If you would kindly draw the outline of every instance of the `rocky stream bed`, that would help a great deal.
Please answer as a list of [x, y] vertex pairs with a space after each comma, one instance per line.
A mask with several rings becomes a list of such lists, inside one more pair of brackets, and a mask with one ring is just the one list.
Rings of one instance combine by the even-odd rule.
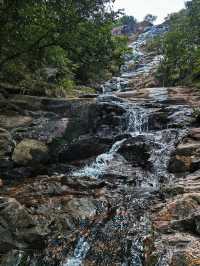
[[[160, 61], [161, 55], [145, 54], [142, 49], [147, 39], [166, 31], [160, 26], [155, 26], [139, 36], [137, 40], [129, 46], [133, 48], [133, 55], [127, 58], [120, 77], [116, 77], [102, 86], [102, 94], [85, 96], [79, 99], [54, 99], [20, 95], [10, 95], [1, 90], [0, 97], [0, 246], [0, 266], [82, 266], [102, 265], [107, 266], [140, 266], [144, 265], [171, 266], [200, 266], [200, 123], [193, 118], [193, 108], [200, 107], [200, 92], [194, 89], [178, 87], [166, 88], [157, 86], [153, 74]], [[136, 57], [138, 64], [136, 69], [131, 68]]]

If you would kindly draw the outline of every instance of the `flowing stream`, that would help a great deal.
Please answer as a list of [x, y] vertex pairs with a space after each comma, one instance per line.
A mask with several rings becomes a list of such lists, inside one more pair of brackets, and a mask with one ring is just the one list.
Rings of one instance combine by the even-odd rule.
[[[128, 101], [111, 96], [113, 91], [119, 91], [128, 89], [128, 79], [141, 72], [148, 72], [154, 64], [158, 64], [160, 57], [158, 56], [146, 65], [142, 65], [134, 71], [129, 71], [129, 66], [135, 60], [140, 60], [145, 56], [140, 48], [145, 43], [147, 39], [162, 33], [165, 29], [157, 29], [153, 26], [149, 31], [139, 36], [138, 40], [130, 45], [133, 50], [133, 56], [128, 58], [124, 66], [122, 67], [121, 76], [113, 79], [102, 86], [103, 95], [99, 96], [99, 101], [109, 103], [119, 106], [125, 110], [126, 129], [120, 135], [127, 134], [133, 139], [142, 138], [151, 149], [150, 157], [148, 161], [151, 165], [151, 171], [143, 171], [140, 167], [131, 171], [136, 173], [137, 178], [136, 187], [121, 186], [119, 200], [119, 207], [117, 211], [119, 214], [114, 216], [111, 223], [105, 226], [105, 230], [95, 228], [95, 235], [98, 230], [103, 233], [107, 230], [113, 237], [115, 230], [118, 230], [117, 235], [122, 236], [128, 257], [122, 259], [121, 266], [129, 266], [127, 265], [139, 266], [143, 266], [143, 236], [148, 233], [149, 227], [149, 223], [148, 214], [144, 211], [139, 215], [137, 210], [145, 209], [148, 205], [153, 191], [159, 190], [159, 183], [174, 177], [167, 172], [167, 166], [169, 161], [170, 155], [174, 149], [175, 145], [185, 132], [184, 130], [178, 130], [165, 128], [158, 130], [149, 130], [150, 118], [154, 110], [139, 103], [134, 104]], [[117, 159], [118, 152], [130, 137], [126, 137], [115, 142], [109, 151], [98, 156], [94, 162], [78, 170], [73, 172], [73, 176], [79, 178], [87, 176], [95, 179], [102, 178], [109, 170], [112, 165]], [[92, 235], [90, 241], [94, 243], [89, 244], [84, 238], [80, 237], [72, 257], [68, 259], [64, 266], [73, 266], [84, 265], [84, 261], [90, 249], [91, 253], [97, 241], [96, 236]], [[167, 99], [167, 92], [163, 87], [157, 90], [150, 91], [150, 95], [153, 103], [161, 103]], [[128, 171], [128, 166], [122, 171], [116, 163], [115, 170], [120, 172], [120, 170], [126, 175], [124, 171]], [[109, 265], [105, 258], [102, 258], [101, 265]], [[136, 232], [132, 236], [130, 233], [130, 228], [134, 227]], [[122, 217], [121, 213], [133, 213], [126, 217]]]

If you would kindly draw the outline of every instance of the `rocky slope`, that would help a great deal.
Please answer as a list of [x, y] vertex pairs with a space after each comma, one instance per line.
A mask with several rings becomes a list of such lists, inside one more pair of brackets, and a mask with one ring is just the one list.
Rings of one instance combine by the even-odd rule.
[[[159, 63], [158, 55], [142, 54], [145, 39], [164, 32], [163, 27], [153, 27], [143, 34], [131, 45], [133, 53], [122, 68], [121, 76], [114, 78], [102, 87], [104, 94], [94, 97], [70, 100], [54, 99], [15, 95], [9, 95], [3, 92], [0, 96], [0, 194], [0, 265], [8, 266], [23, 265], [60, 265], [64, 266], [93, 265], [132, 265], [136, 266], [147, 265], [156, 265], [185, 266], [200, 265], [200, 214], [200, 126], [193, 116], [193, 108], [199, 107], [200, 92], [190, 88], [162, 88], [156, 87], [148, 88], [147, 76], [153, 78], [153, 73]], [[134, 61], [137, 56], [137, 66], [131, 70]]]

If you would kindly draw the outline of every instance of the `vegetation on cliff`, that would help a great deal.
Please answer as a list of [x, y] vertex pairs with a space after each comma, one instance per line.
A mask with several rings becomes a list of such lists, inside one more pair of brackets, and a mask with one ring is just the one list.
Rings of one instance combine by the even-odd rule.
[[167, 85], [171, 86], [178, 85], [184, 85], [195, 86], [200, 87], [200, 0], [193, 0], [186, 2], [186, 8], [178, 13], [172, 15], [167, 19], [170, 27], [168, 32], [160, 41], [160, 43], [157, 39], [154, 45], [159, 45], [161, 50], [164, 55], [164, 60], [163, 60], [158, 72], [158, 76], [161, 81], [163, 85]]
[[53, 0], [47, 1], [39, 0], [35, 1], [13, 0], [4, 0], [0, 2], [0, 79], [1, 83], [10, 83], [18, 86], [28, 93], [44, 94], [44, 90], [50, 91], [55, 89], [59, 91], [71, 90], [75, 84], [94, 84], [106, 78], [113, 73], [118, 71], [122, 61], [122, 56], [126, 49], [126, 38], [122, 37], [113, 37], [111, 33], [112, 26], [117, 14], [113, 12], [110, 0], [96, 1], [98, 0], [82, 1], [71, 0], [69, 1], [63, 0], [57, 1]]

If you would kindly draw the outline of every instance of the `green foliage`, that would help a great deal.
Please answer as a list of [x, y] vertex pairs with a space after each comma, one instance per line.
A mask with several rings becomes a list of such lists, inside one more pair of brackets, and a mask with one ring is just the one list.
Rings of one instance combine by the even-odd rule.
[[[31, 90], [40, 83], [42, 87], [48, 86], [50, 91], [55, 85], [62, 90], [69, 90], [74, 88], [75, 83], [82, 84], [89, 84], [101, 81], [106, 78], [106, 74], [113, 68], [113, 63], [118, 64], [122, 63], [121, 59], [124, 51], [124, 42], [113, 39], [111, 32], [112, 26], [116, 16], [111, 7], [111, 0], [93, 0], [87, 1], [79, 0], [62, 0], [58, 1], [52, 0], [47, 1], [39, 0], [2, 0], [0, 6], [0, 81], [21, 85]], [[116, 46], [123, 46], [116, 53]], [[48, 75], [54, 70], [55, 75]], [[116, 69], [119, 69], [120, 65], [116, 65]]]
[[144, 19], [144, 21], [151, 22], [149, 23], [154, 23], [156, 20], [157, 18], [158, 17], [151, 14], [147, 14]]
[[145, 49], [149, 52], [156, 52], [156, 54], [160, 53], [160, 55], [163, 51], [162, 42], [163, 44], [163, 37], [157, 36], [153, 38], [149, 40], [148, 40], [145, 46]]
[[199, 123], [200, 121], [200, 108], [194, 108], [193, 111], [193, 117], [195, 120], [195, 121]]
[[122, 33], [126, 35], [129, 34], [134, 33], [136, 31], [137, 25], [137, 21], [135, 17], [131, 16], [123, 15], [123, 16], [117, 19], [114, 24], [114, 27], [121, 27], [119, 26], [123, 27], [122, 32]]
[[128, 25], [130, 24], [135, 26], [137, 22], [136, 18], [134, 16], [130, 16], [124, 15], [122, 16], [115, 21], [115, 26], [121, 26]]
[[158, 72], [158, 78], [166, 85], [194, 85], [200, 87], [200, 0], [193, 0], [186, 3], [186, 7], [187, 8], [176, 14], [171, 15], [168, 19], [170, 24], [170, 30], [165, 36], [162, 41], [162, 46], [164, 57], [163, 61]]

